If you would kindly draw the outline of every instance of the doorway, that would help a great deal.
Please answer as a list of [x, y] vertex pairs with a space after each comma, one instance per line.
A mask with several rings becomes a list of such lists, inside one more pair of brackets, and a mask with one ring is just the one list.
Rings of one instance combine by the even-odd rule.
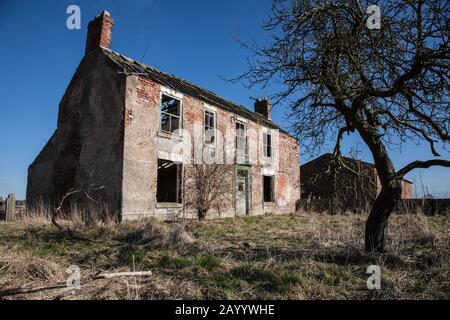
[[236, 172], [236, 190], [235, 194], [236, 212], [237, 215], [249, 215], [250, 211], [249, 186], [250, 185], [249, 180], [249, 169], [238, 168]]

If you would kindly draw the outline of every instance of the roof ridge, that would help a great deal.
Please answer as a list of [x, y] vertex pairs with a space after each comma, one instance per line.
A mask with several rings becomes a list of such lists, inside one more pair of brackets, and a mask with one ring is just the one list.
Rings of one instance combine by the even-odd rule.
[[111, 52], [112, 53], [122, 57], [145, 68], [151, 69], [157, 72], [167, 75], [183, 82], [191, 86], [193, 86], [204, 91], [206, 91], [226, 101], [231, 103], [242, 107], [251, 112], [253, 112], [244, 106], [236, 103], [228, 99], [223, 97], [212, 91], [197, 84], [193, 83], [174, 74], [169, 72], [163, 71], [162, 70], [149, 65], [138, 61], [111, 49], [110, 49], [102, 47], [101, 48]]

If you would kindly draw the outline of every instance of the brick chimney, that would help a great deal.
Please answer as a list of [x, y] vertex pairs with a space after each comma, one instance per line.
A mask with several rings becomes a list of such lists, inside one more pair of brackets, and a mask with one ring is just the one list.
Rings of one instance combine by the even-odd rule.
[[86, 54], [94, 50], [100, 46], [107, 48], [110, 48], [112, 39], [112, 30], [114, 22], [108, 11], [103, 11], [101, 14], [96, 16], [88, 25], [88, 32], [87, 37], [85, 54]]
[[266, 118], [270, 120], [271, 120], [270, 100], [268, 99], [270, 98], [265, 98], [263, 99], [259, 99], [255, 101], [254, 106], [254, 110], [255, 112], [260, 114]]

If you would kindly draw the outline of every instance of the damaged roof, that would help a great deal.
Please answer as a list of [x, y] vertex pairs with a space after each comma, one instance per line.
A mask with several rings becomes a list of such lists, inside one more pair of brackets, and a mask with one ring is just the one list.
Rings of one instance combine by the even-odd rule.
[[283, 130], [272, 121], [257, 113], [251, 111], [243, 106], [237, 104], [223, 98], [212, 92], [197, 85], [191, 83], [174, 75], [166, 73], [118, 53], [106, 48], [101, 47], [104, 53], [118, 66], [126, 73], [136, 74], [142, 77], [176, 91], [187, 95], [211, 105], [218, 107], [267, 127], [277, 129], [285, 134], [290, 135], [287, 131]]

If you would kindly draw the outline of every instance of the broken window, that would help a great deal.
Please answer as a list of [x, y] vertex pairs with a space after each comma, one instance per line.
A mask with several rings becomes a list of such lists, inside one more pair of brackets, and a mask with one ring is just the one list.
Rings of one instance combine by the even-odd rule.
[[213, 111], [205, 110], [205, 117], [204, 121], [205, 125], [205, 142], [208, 144], [212, 144], [215, 142], [216, 130], [216, 123], [215, 114]]
[[264, 156], [268, 158], [271, 158], [272, 156], [272, 141], [271, 134], [265, 132], [264, 134], [263, 132], [263, 144]]
[[181, 101], [172, 97], [163, 94], [161, 98], [161, 117], [160, 121], [161, 127], [160, 125], [161, 130], [166, 132], [173, 133], [177, 130], [181, 128]]
[[241, 122], [236, 122], [236, 147], [237, 151], [241, 154], [245, 154], [246, 152], [246, 135], [245, 124]]
[[274, 177], [272, 176], [263, 176], [263, 190], [264, 202], [274, 202]]
[[171, 161], [164, 160], [158, 159], [157, 184], [157, 202], [162, 203], [181, 203], [181, 166]]

